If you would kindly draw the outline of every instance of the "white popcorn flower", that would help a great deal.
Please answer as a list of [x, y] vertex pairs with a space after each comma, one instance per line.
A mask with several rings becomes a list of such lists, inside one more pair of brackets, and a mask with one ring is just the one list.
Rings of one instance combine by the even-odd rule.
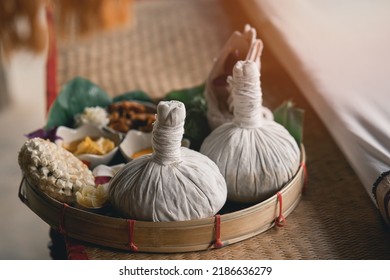
[[76, 192], [82, 187], [88, 185], [94, 185], [94, 177], [92, 173], [85, 164], [72, 154], [63, 148], [58, 146], [52, 142], [39, 138], [33, 138], [25, 142], [20, 151], [18, 157], [18, 162], [25, 177], [30, 182], [39, 188], [48, 195], [62, 202], [71, 203], [75, 202], [76, 196]]
[[75, 116], [75, 120], [76, 124], [77, 127], [81, 126], [84, 124], [89, 124], [94, 125], [98, 127], [103, 127], [108, 125], [109, 121], [108, 115], [107, 111], [103, 108], [99, 107], [86, 107], [82, 113]]

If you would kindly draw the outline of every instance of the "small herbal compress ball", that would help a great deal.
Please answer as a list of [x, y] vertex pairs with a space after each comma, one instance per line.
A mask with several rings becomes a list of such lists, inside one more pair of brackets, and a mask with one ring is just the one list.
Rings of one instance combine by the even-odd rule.
[[185, 108], [183, 103], [177, 101], [159, 102], [157, 109], [157, 118], [153, 128], [153, 138], [152, 143], [154, 152], [135, 159], [124, 166], [112, 179], [109, 186], [109, 198], [112, 205], [125, 217], [140, 220], [160, 222], [165, 221], [181, 221], [198, 219], [213, 216], [220, 210], [226, 201], [227, 193], [226, 184], [224, 179], [215, 163], [200, 153], [180, 146], [184, 130]]
[[262, 98], [260, 84], [260, 73], [255, 63], [251, 61], [238, 61], [233, 70], [233, 76], [228, 79], [231, 87], [234, 107], [234, 117], [232, 122], [228, 122], [215, 129], [204, 141], [201, 147], [200, 152], [206, 155], [216, 163], [226, 180], [228, 191], [228, 200], [246, 203], [263, 201], [273, 195], [285, 185], [296, 173], [300, 164], [300, 150], [295, 140], [283, 126], [272, 120], [266, 119], [261, 116]]

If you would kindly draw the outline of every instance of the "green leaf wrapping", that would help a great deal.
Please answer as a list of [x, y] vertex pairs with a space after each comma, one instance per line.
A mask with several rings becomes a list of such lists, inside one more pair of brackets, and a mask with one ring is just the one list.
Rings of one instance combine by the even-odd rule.
[[153, 103], [153, 101], [144, 91], [138, 90], [133, 90], [135, 91], [130, 91], [122, 94], [113, 98], [113, 102], [128, 101], [141, 101]]
[[284, 126], [294, 138], [298, 144], [301, 144], [303, 139], [303, 130], [304, 114], [304, 110], [295, 107], [295, 106], [291, 100], [289, 100], [284, 102], [278, 107], [273, 111], [274, 116], [274, 120]]
[[175, 90], [168, 92], [164, 100], [176, 100], [180, 101], [184, 104], [186, 108], [197, 106], [204, 101], [204, 105], [205, 104], [204, 93], [205, 85], [203, 82], [203, 84], [193, 87], [185, 89]]
[[85, 78], [80, 77], [76, 77], [65, 84], [62, 88], [56, 99], [52, 105], [49, 112], [46, 127], [47, 130], [58, 126], [74, 127], [74, 116], [82, 112], [87, 107], [106, 107], [112, 102], [111, 98], [98, 86]]
[[208, 122], [206, 114], [207, 114], [207, 103], [205, 99], [204, 95], [205, 83], [191, 88], [170, 91], [165, 97], [164, 100], [177, 100], [182, 102], [185, 106], [187, 111], [184, 129], [184, 137], [190, 140], [191, 144], [190, 148], [198, 151], [204, 139], [211, 131]]

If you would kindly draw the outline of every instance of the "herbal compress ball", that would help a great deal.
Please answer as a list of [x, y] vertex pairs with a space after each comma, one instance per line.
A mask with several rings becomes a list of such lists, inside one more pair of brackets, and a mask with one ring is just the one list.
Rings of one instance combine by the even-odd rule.
[[34, 138], [26, 141], [23, 145], [18, 155], [18, 162], [23, 173], [27, 180], [36, 186], [50, 196], [62, 202], [71, 203], [75, 202], [76, 193], [82, 186], [95, 186], [94, 177], [92, 173], [85, 164], [72, 154], [63, 148], [58, 146], [52, 142], [39, 138]]
[[197, 152], [180, 146], [184, 130], [184, 123], [186, 111], [183, 103], [177, 101], [159, 102], [157, 109], [157, 118], [153, 128], [153, 138], [152, 142], [154, 153], [137, 158], [130, 162], [114, 176], [109, 185], [109, 198], [112, 205], [125, 217], [139, 220], [152, 221], [181, 221], [205, 218], [215, 215], [222, 207], [226, 201], [227, 193], [226, 183], [216, 164], [207, 157]]
[[272, 120], [266, 119], [261, 116], [262, 96], [260, 85], [260, 73], [255, 63], [251, 61], [239, 61], [234, 65], [233, 76], [227, 79], [231, 87], [234, 106], [234, 117], [232, 122], [225, 123], [217, 128], [206, 138], [201, 147], [200, 152], [212, 159], [218, 166], [226, 181], [228, 190], [228, 199], [237, 202], [260, 202], [272, 196], [286, 184], [296, 173], [300, 164], [300, 150], [295, 140], [284, 127]]

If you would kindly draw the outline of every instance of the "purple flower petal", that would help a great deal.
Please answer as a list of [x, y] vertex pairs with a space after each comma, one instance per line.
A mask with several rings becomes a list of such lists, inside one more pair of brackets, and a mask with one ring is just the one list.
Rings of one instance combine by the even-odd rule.
[[28, 139], [35, 138], [40, 138], [52, 141], [53, 142], [58, 139], [62, 139], [62, 138], [57, 136], [56, 133], [57, 127], [55, 127], [47, 131], [45, 129], [41, 128], [34, 131], [25, 135]]

